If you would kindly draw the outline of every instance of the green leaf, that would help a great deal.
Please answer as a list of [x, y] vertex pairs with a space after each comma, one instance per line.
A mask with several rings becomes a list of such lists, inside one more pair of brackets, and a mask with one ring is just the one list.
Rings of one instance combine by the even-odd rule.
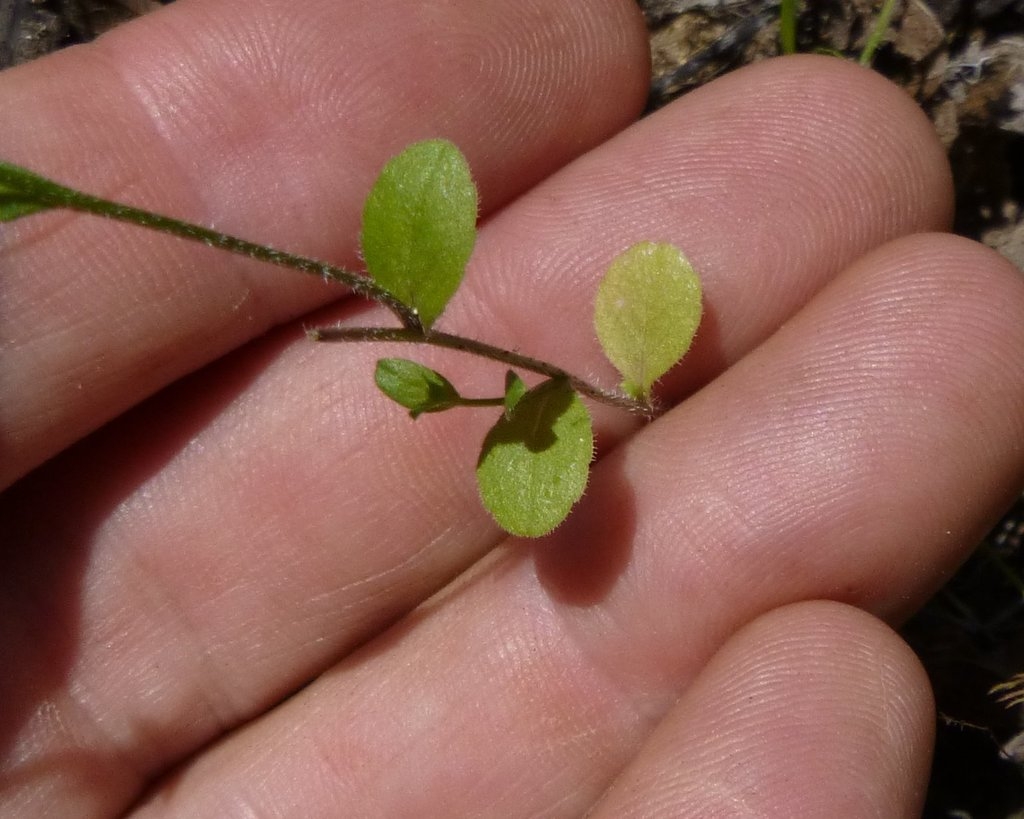
[[701, 318], [701, 284], [693, 268], [678, 248], [670, 244], [643, 242], [631, 247], [613, 261], [597, 292], [594, 325], [605, 354], [623, 376], [622, 389], [637, 400], [648, 400], [653, 384], [673, 366], [688, 350]]
[[523, 396], [527, 393], [528, 389], [526, 385], [518, 375], [510, 369], [506, 374], [505, 384], [504, 405], [505, 417], [510, 419], [515, 408]]
[[362, 250], [367, 269], [377, 283], [416, 313], [424, 329], [430, 329], [460, 284], [475, 242], [477, 211], [477, 193], [466, 159], [453, 143], [442, 140], [429, 140], [413, 144], [386, 165], [369, 194], [363, 212]]
[[0, 161], [0, 222], [9, 221], [58, 206], [65, 197], [67, 189], [21, 167]]
[[389, 397], [409, 410], [414, 419], [423, 413], [440, 412], [461, 404], [461, 397], [454, 386], [439, 373], [411, 360], [393, 358], [378, 360], [375, 370], [375, 383]]
[[585, 489], [593, 452], [593, 436], [590, 417], [581, 400], [565, 379], [547, 380], [523, 395], [518, 401], [510, 417], [502, 416], [485, 438], [477, 468], [478, 485], [484, 505], [502, 527], [511, 534], [536, 538], [548, 533], [564, 520]]

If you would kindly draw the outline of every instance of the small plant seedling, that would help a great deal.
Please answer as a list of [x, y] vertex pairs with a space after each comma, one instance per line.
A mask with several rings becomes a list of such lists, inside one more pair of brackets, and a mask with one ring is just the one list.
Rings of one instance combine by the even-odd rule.
[[[359, 294], [387, 306], [400, 323], [393, 327], [320, 327], [307, 331], [311, 340], [409, 342], [457, 350], [507, 364], [502, 392], [486, 397], [464, 397], [447, 377], [417, 362], [399, 357], [377, 361], [373, 380], [381, 391], [415, 417], [465, 407], [495, 407], [498, 418], [483, 442], [475, 470], [481, 499], [498, 524], [511, 534], [532, 537], [547, 534], [564, 520], [585, 490], [594, 449], [591, 419], [582, 397], [652, 416], [654, 385], [689, 349], [701, 317], [701, 285], [693, 268], [676, 246], [642, 241], [615, 258], [598, 288], [593, 325], [602, 348], [623, 377], [620, 390], [608, 390], [592, 384], [554, 364], [470, 338], [441, 331], [434, 326], [461, 283], [475, 243], [478, 195], [466, 159], [452, 142], [436, 139], [415, 143], [387, 163], [374, 184], [364, 206], [361, 242], [368, 276], [70, 189], [15, 165], [0, 162], [0, 221], [8, 221], [55, 208], [67, 208], [125, 221], [343, 283]], [[538, 383], [529, 387], [519, 372], [542, 376]]]
[[[884, 39], [896, 9], [896, 0], [883, 0], [878, 15], [868, 35], [863, 48], [858, 58], [858, 64], [870, 67], [876, 51]], [[796, 0], [781, 0], [779, 7], [779, 49], [781, 54], [788, 55], [795, 54], [797, 50], [797, 21], [800, 3]], [[819, 52], [842, 57], [840, 52], [829, 49], [818, 49]]]

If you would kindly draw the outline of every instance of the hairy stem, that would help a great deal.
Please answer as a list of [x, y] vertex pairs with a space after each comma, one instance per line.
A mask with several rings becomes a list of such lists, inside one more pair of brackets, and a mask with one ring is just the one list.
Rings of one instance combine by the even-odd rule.
[[[0, 161], [0, 215], [5, 205], [8, 209], [2, 219], [18, 218], [41, 209], [66, 208], [136, 225], [278, 266], [290, 268], [346, 285], [353, 291], [390, 309], [402, 324], [402, 328], [314, 328], [307, 333], [311, 339], [326, 341], [392, 341], [424, 344], [458, 350], [552, 378], [565, 378], [576, 391], [597, 401], [648, 416], [655, 414], [651, 404], [620, 393], [602, 389], [552, 364], [462, 336], [425, 330], [417, 313], [371, 279], [330, 264], [238, 238], [201, 226], [88, 194], [59, 184], [18, 166]], [[504, 400], [500, 399], [468, 399], [466, 405], [498, 405]]]
[[456, 350], [489, 359], [551, 378], [565, 378], [576, 391], [597, 401], [633, 412], [649, 416], [654, 412], [650, 404], [636, 400], [621, 393], [605, 390], [553, 364], [467, 337], [436, 331], [425, 332], [410, 328], [364, 327], [344, 327], [336, 326], [312, 328], [307, 331], [307, 336], [313, 341], [382, 342], [398, 342], [422, 344]]
[[380, 303], [392, 311], [405, 327], [418, 330], [422, 325], [413, 311], [369, 278], [328, 263], [294, 254], [242, 239], [191, 223], [105, 199], [45, 180], [46, 187], [34, 193], [33, 200], [39, 204], [54, 208], [63, 208], [91, 214], [147, 228], [267, 263], [296, 270], [346, 285], [357, 294]]
[[469, 398], [460, 396], [457, 405], [463, 407], [480, 407], [503, 406], [505, 401], [505, 396], [499, 396], [492, 398]]

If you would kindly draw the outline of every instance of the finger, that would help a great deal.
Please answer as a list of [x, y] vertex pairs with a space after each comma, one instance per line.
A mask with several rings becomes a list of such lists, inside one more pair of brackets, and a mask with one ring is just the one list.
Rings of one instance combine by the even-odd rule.
[[154, 795], [141, 816], [177, 811], [184, 815], [214, 811], [225, 789], [260, 809], [271, 795], [300, 800], [311, 815], [329, 815], [332, 798], [343, 798], [353, 811], [397, 815], [478, 815], [578, 815], [597, 797], [721, 644], [737, 629], [768, 610], [800, 600], [828, 598], [847, 602], [896, 620], [924, 601], [967, 553], [993, 514], [1019, 486], [1023, 466], [1017, 444], [1024, 429], [1024, 386], [1013, 376], [1024, 349], [1024, 281], [1004, 259], [963, 239], [929, 234], [892, 243], [853, 266], [764, 344], [696, 395], [600, 461], [580, 509], [554, 536], [532, 547], [515, 543], [275, 711], [206, 754]]
[[920, 817], [928, 779], [935, 714], [928, 679], [916, 657], [895, 633], [859, 610], [828, 602], [809, 602], [772, 611], [741, 630], [725, 644], [669, 713], [590, 815], [595, 818], [752, 816], [771, 817]]
[[613, 384], [617, 378], [585, 333], [567, 334], [566, 326], [591, 327], [592, 298], [586, 297], [613, 257], [638, 240], [671, 241], [679, 246], [699, 270], [705, 289], [705, 311], [695, 347], [681, 369], [661, 385], [663, 398], [674, 400], [713, 377], [766, 338], [838, 272], [867, 251], [891, 239], [916, 232], [949, 229], [952, 215], [952, 185], [945, 155], [929, 122], [901, 91], [875, 74], [835, 60], [800, 57], [761, 63], [726, 76], [629, 129], [545, 183], [537, 195], [521, 198], [488, 228], [486, 238], [502, 252], [482, 255], [467, 288], [473, 310], [490, 309], [488, 334], [541, 356], [555, 349], [565, 364]]
[[[67, 634], [65, 602], [84, 581], [90, 593], [80, 604], [76, 669], [70, 676], [61, 651], [25, 673], [25, 701], [11, 713], [29, 714], [43, 689], [64, 704], [69, 688], [92, 690], [104, 725], [89, 733], [102, 763], [128, 755], [143, 773], [151, 771], [271, 704], [425, 597], [497, 541], [497, 532], [479, 506], [471, 470], [487, 419], [463, 413], [423, 419], [414, 426], [376, 393], [369, 378], [378, 349], [315, 349], [282, 332], [194, 380], [89, 443], [7, 498], [20, 560], [7, 574], [21, 601], [9, 621], [38, 624], [15, 635], [25, 650], [44, 642], [52, 629]], [[778, 325], [806, 295], [870, 243], [942, 220], [948, 188], [940, 149], [931, 146], [919, 111], [880, 79], [835, 61], [787, 61], [737, 74], [720, 88], [727, 99], [764, 117], [762, 127], [742, 130], [747, 143], [732, 145], [739, 156], [759, 158], [760, 186], [750, 164], [729, 165], [715, 148], [741, 126], [721, 112], [717, 93], [696, 94], [584, 159], [492, 220], [485, 229], [468, 293], [447, 318], [454, 327], [533, 352], [554, 326], [589, 326], [587, 297], [611, 252], [648, 235], [625, 215], [640, 207], [658, 221], [656, 238], [695, 240], [690, 250], [706, 279], [711, 331], [695, 361], [706, 376], [743, 353]], [[735, 199], [740, 212], [760, 212], [769, 226], [717, 235], [706, 215], [710, 189]], [[823, 161], [777, 126], [781, 111], [802, 111], [809, 140], [839, 147], [839, 154]], [[565, 342], [560, 359], [578, 371], [600, 373], [599, 354], [592, 343]], [[494, 386], [494, 368], [450, 361], [468, 395]], [[787, 232], [788, 214], [756, 204], [763, 201], [816, 202], [800, 232]], [[174, 668], [155, 703], [138, 695], [152, 668]], [[655, 186], [648, 153], [676, 161], [675, 182]], [[116, 655], [138, 664], [137, 672], [115, 677], [107, 660], [113, 640]], [[536, 323], [514, 327], [503, 319], [516, 299], [525, 314], [536, 311]], [[556, 215], [547, 201], [564, 207], [563, 234], [533, 228]], [[43, 732], [51, 742], [35, 752], [42, 758], [61, 753], [66, 739]], [[764, 253], [765, 235], [780, 235], [795, 248]], [[803, 174], [775, 174], [778, 163], [813, 167]], [[44, 554], [51, 568], [39, 582], [35, 556]], [[626, 425], [602, 415], [605, 430], [623, 432]], [[711, 134], [694, 137], [691, 121], [703, 121]], [[63, 499], [59, 516], [46, 512], [53, 498]], [[883, 130], [861, 128], [864, 121], [887, 123]], [[735, 278], [752, 283], [748, 297]]]
[[[0, 75], [0, 116], [6, 124], [0, 155], [79, 188], [357, 269], [356, 243], [362, 199], [384, 161], [414, 139], [444, 135], [466, 150], [481, 188], [484, 214], [637, 116], [646, 90], [647, 47], [639, 14], [631, 3], [613, 0], [559, 5], [500, 1], [425, 6], [396, 0], [269, 2], [181, 2], [117, 30], [100, 41]], [[0, 427], [2, 431], [1, 487], [152, 392], [284, 320], [338, 297], [338, 290], [315, 280], [130, 227], [59, 212], [4, 226]]]

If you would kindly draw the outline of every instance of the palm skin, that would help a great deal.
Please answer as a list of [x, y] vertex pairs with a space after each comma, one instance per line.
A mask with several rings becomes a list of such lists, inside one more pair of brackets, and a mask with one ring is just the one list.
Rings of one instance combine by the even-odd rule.
[[[986, 249], [948, 234], [952, 190], [941, 147], [910, 100], [873, 74], [830, 58], [776, 60], [737, 72], [634, 124], [646, 94], [647, 43], [630, 0], [425, 2], [406, 0], [182, 0], [99, 41], [0, 75], [1, 156], [86, 190], [355, 267], [360, 203], [383, 161], [417, 138], [449, 137], [467, 153], [482, 194], [482, 233], [464, 285], [439, 325], [551, 360], [609, 385], [615, 379], [588, 327], [595, 285], [611, 257], [639, 239], [680, 245], [703, 277], [707, 309], [693, 352], [658, 388], [669, 411], [650, 426], [613, 410], [594, 409], [599, 451], [586, 496], [567, 523], [543, 541], [505, 540], [478, 503], [471, 467], [490, 413], [456, 412], [409, 421], [371, 383], [379, 347], [311, 345], [302, 327], [330, 321], [387, 322], [386, 314], [321, 283], [101, 220], [55, 213], [3, 226], [0, 294], [3, 572], [0, 810], [5, 816], [666, 816], [917, 816], [927, 776], [933, 719], [927, 678], [891, 628], [918, 607], [953, 570], [1022, 480], [1024, 287], [1016, 270]], [[492, 393], [503, 368], [433, 350], [423, 352], [468, 394]]]

